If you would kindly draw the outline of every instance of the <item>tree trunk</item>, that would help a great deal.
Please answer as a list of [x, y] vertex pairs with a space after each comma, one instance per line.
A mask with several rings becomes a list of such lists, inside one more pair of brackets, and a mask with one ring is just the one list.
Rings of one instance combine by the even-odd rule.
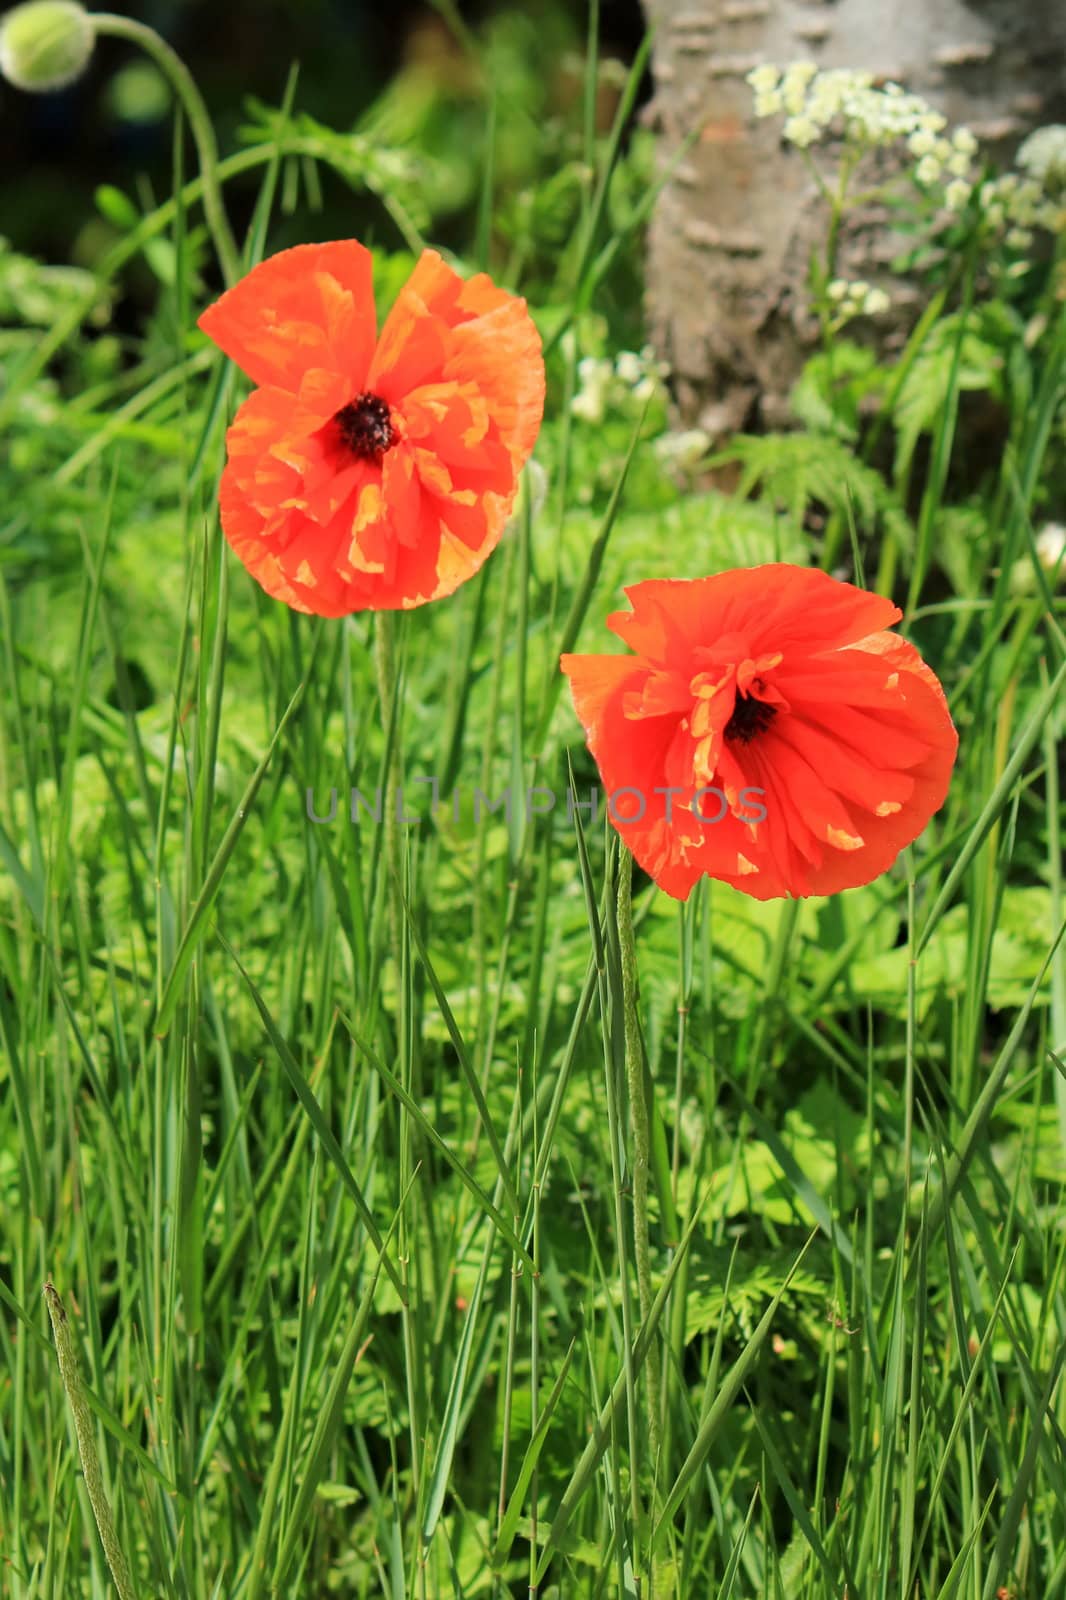
[[[645, 0], [649, 23], [656, 28], [653, 59], [656, 92], [645, 116], [659, 132], [661, 161], [669, 164], [693, 128], [700, 135], [659, 198], [649, 237], [648, 310], [652, 340], [674, 370], [675, 392], [683, 416], [717, 437], [759, 420], [772, 426], [784, 420], [787, 394], [815, 332], [807, 303], [806, 280], [812, 248], [824, 239], [828, 214], [799, 151], [781, 143], [781, 117], [756, 121], [745, 76], [754, 66], [810, 59], [819, 67], [867, 69], [924, 97], [954, 125], [966, 124], [993, 156], [1009, 156], [1027, 131], [1055, 120], [1062, 107], [1066, 7], [1056, 0], [764, 0]], [[869, 212], [847, 227], [841, 241], [840, 275], [877, 281], [897, 251], [879, 216]]]

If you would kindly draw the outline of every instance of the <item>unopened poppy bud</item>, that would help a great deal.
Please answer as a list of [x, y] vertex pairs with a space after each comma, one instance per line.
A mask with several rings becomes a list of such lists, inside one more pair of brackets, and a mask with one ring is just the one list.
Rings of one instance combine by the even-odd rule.
[[46, 92], [63, 88], [81, 76], [91, 57], [96, 34], [90, 16], [77, 0], [27, 0], [6, 13], [0, 20], [0, 74], [16, 88], [30, 92]]

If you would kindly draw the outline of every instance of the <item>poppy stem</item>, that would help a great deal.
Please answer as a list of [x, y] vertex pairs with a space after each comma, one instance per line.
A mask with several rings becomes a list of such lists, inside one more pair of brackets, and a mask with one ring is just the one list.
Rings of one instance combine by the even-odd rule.
[[[626, 1074], [633, 1139], [633, 1174], [632, 1193], [634, 1248], [642, 1324], [647, 1322], [653, 1301], [648, 1218], [648, 1177], [650, 1158], [650, 1121], [637, 1002], [638, 976], [632, 914], [632, 855], [624, 844], [620, 852], [617, 897], [617, 923], [621, 962]], [[658, 1343], [653, 1339], [648, 1345], [646, 1397], [650, 1452], [656, 1473], [661, 1442], [660, 1412], [661, 1394], [661, 1372]]]
[[205, 103], [188, 68], [178, 55], [154, 29], [128, 17], [107, 13], [91, 13], [94, 34], [125, 39], [139, 46], [152, 58], [169, 81], [184, 109], [196, 146], [202, 179], [204, 211], [227, 286], [234, 285], [241, 272], [241, 256], [225, 212], [218, 175], [219, 155], [213, 128]]
[[390, 932], [397, 961], [397, 981], [400, 981], [400, 932], [402, 925], [397, 897], [402, 889], [402, 867], [398, 829], [398, 706], [395, 649], [395, 620], [392, 611], [378, 611], [374, 618], [374, 657], [383, 726], [386, 738], [386, 760], [384, 778], [384, 845]]

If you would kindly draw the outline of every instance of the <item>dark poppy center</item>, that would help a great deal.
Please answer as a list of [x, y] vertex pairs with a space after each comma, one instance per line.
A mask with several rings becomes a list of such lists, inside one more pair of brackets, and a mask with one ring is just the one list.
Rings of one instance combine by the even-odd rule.
[[396, 440], [388, 405], [380, 396], [364, 391], [335, 414], [334, 420], [346, 447], [360, 459], [378, 462]]
[[725, 740], [734, 740], [746, 744], [768, 728], [777, 713], [775, 707], [753, 697], [738, 692], [736, 696], [733, 712], [724, 730]]

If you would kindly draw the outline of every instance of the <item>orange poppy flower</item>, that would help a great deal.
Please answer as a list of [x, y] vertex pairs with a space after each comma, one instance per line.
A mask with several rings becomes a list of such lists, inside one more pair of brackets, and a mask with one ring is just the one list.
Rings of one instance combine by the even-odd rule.
[[902, 848], [915, 839], [945, 800], [958, 741], [940, 683], [912, 646], [886, 630], [902, 616], [892, 602], [814, 570], [772, 563], [693, 581], [646, 581], [625, 590], [633, 609], [608, 617], [608, 625], [636, 655], [565, 655], [561, 663], [609, 796], [612, 821], [640, 864], [669, 895], [685, 900], [701, 875], [723, 880], [759, 899], [822, 895], [869, 882], [888, 868]]
[[377, 337], [370, 254], [361, 244], [350, 240], [297, 246], [266, 259], [203, 313], [198, 325], [258, 385], [239, 409], [227, 435], [228, 461], [219, 487], [222, 529], [233, 550], [267, 593], [300, 611], [335, 617], [364, 609], [406, 609], [446, 595], [475, 572], [497, 543], [516, 496], [519, 472], [533, 449], [543, 412], [544, 372], [540, 340], [524, 301], [494, 286], [482, 273], [465, 282], [432, 250], [423, 253]]

